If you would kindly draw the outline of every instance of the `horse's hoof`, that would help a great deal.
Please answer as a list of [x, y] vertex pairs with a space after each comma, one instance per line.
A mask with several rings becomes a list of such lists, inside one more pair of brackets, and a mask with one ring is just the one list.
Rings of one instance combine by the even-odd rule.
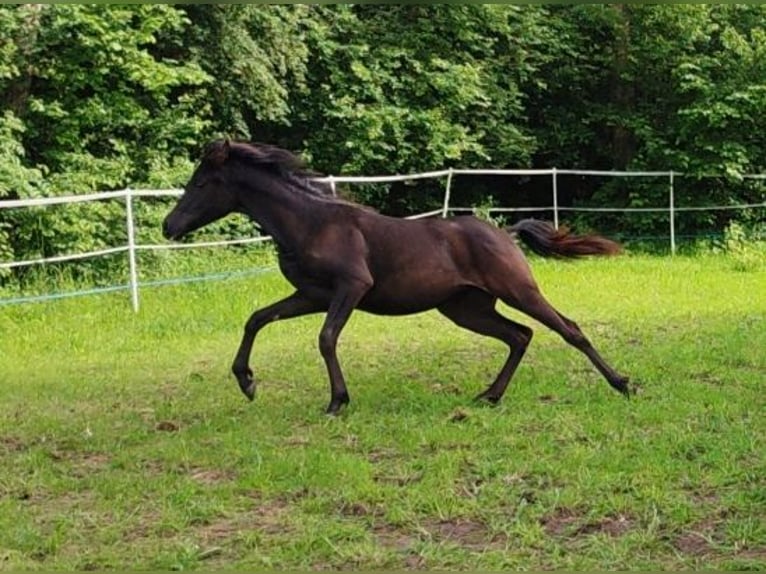
[[249, 401], [253, 401], [255, 397], [256, 387], [255, 383], [254, 382], [241, 389], [243, 393], [247, 398]]
[[340, 416], [343, 404], [337, 404], [331, 403], [324, 412], [329, 417], [335, 417]]
[[256, 390], [256, 384], [253, 371], [248, 367], [244, 372], [235, 366], [232, 370], [241, 391], [250, 401], [254, 401]]
[[622, 394], [625, 398], [629, 399], [632, 393], [629, 384], [629, 378], [625, 377], [621, 377], [614, 381], [610, 381], [610, 385], [616, 390]]
[[329, 416], [338, 416], [345, 405], [347, 405], [350, 401], [348, 394], [332, 399], [325, 412]]
[[474, 398], [474, 400], [479, 403], [491, 406], [495, 406], [500, 402], [500, 397], [495, 396], [487, 393], [488, 392], [483, 392]]

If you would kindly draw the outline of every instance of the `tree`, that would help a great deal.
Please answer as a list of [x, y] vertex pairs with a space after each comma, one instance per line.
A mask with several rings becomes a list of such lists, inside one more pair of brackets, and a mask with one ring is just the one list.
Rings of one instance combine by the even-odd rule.
[[51, 185], [62, 191], [74, 192], [86, 189], [113, 189], [151, 179], [153, 173], [173, 165], [179, 155], [185, 156], [189, 145], [197, 142], [207, 125], [206, 109], [200, 88], [211, 79], [193, 62], [183, 62], [164, 56], [163, 51], [180, 41], [179, 34], [188, 23], [180, 11], [169, 5], [108, 6], [102, 5], [56, 5], [44, 5], [35, 44], [29, 51], [33, 66], [31, 91], [23, 106], [22, 117], [27, 127], [25, 137], [32, 160], [47, 166]]
[[308, 15], [311, 8], [305, 5], [195, 4], [182, 6], [192, 24], [185, 29], [185, 42], [191, 55], [212, 79], [207, 88], [207, 100], [211, 106], [214, 129], [220, 133], [247, 139], [270, 139], [274, 133], [264, 133], [264, 126], [281, 127], [288, 124], [291, 112], [288, 102], [291, 96], [305, 92], [305, 78], [309, 56], [304, 31], [309, 24]]
[[[763, 146], [757, 143], [766, 107], [763, 97], [763, 6], [751, 5], [581, 5], [554, 8], [552, 24], [567, 46], [542, 72], [547, 81], [546, 89], [533, 92], [530, 100], [535, 134], [541, 144], [536, 157], [537, 164], [598, 169], [675, 170], [695, 177], [677, 181], [677, 199], [682, 206], [737, 201], [729, 183], [699, 178], [704, 174], [736, 174], [764, 169]], [[667, 204], [667, 184], [653, 180], [582, 181], [569, 177], [560, 188], [563, 203], [633, 207], [662, 206]], [[667, 216], [646, 214], [640, 217], [611, 217], [611, 226], [651, 235], [667, 228]], [[707, 226], [720, 227], [726, 222], [704, 213], [685, 215], [679, 231], [692, 233]]]
[[[519, 85], [520, 79], [533, 73], [538, 49], [531, 34], [539, 27], [542, 12], [538, 8], [482, 5], [337, 5], [311, 7], [312, 24], [306, 31], [311, 56], [307, 80], [310, 98], [299, 93], [290, 101], [294, 118], [289, 140], [302, 143], [317, 168], [334, 173], [382, 173], [409, 172], [445, 166], [526, 165], [530, 160], [535, 141], [526, 133], [523, 100]], [[361, 197], [384, 208], [402, 209], [386, 198], [390, 191], [369, 195]]]
[[[5, 26], [16, 48], [4, 47], [0, 69], [7, 87], [0, 137], [9, 145], [2, 152], [6, 158], [0, 172], [16, 179], [5, 185], [5, 196], [60, 195], [154, 183], [166, 186], [180, 184], [190, 171], [189, 147], [198, 144], [208, 125], [208, 109], [201, 97], [209, 78], [194, 62], [176, 60], [166, 54], [179, 47], [180, 34], [188, 23], [182, 12], [168, 5], [111, 6], [106, 5], [13, 5], [0, 7], [0, 25]], [[124, 210], [120, 205], [95, 203], [59, 209], [17, 210], [2, 215], [5, 225], [16, 230], [7, 240], [17, 257], [43, 256], [113, 245], [119, 236], [114, 229], [124, 229]], [[36, 176], [42, 170], [45, 179]]]

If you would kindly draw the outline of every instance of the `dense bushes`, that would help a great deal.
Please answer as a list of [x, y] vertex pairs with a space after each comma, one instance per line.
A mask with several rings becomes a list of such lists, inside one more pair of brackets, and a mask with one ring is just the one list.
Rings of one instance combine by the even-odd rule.
[[[71, 194], [128, 187], [173, 187], [183, 184], [204, 141], [221, 134], [279, 144], [304, 154], [316, 169], [335, 174], [402, 173], [446, 167], [536, 167], [675, 170], [691, 175], [677, 192], [686, 205], [764, 201], [763, 183], [740, 180], [742, 173], [766, 172], [766, 150], [761, 141], [766, 129], [766, 7], [759, 5], [576, 5], [554, 6], [471, 5], [314, 5], [158, 4], [122, 5], [26, 4], [0, 6], [0, 199]], [[77, 209], [0, 210], [0, 260], [10, 260], [121, 243], [124, 214], [118, 204]], [[601, 186], [596, 179], [559, 186], [562, 205], [665, 205], [665, 187], [615, 180]], [[401, 186], [356, 188], [357, 198], [394, 214], [430, 207], [441, 192], [437, 183], [416, 193]], [[667, 222], [649, 215], [603, 223], [628, 235], [664, 234]], [[682, 225], [685, 234], [721, 232], [737, 212], [685, 216]], [[486, 180], [465, 193], [479, 203], [492, 196], [502, 205], [508, 184]], [[517, 183], [513, 201], [532, 203], [539, 189]]]

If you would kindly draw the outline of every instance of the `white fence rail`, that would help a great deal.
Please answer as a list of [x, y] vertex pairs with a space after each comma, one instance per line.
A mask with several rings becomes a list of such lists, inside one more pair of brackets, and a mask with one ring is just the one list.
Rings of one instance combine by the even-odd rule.
[[[551, 212], [554, 225], [559, 227], [559, 217], [562, 212], [608, 212], [613, 213], [648, 212], [667, 213], [669, 217], [669, 237], [671, 253], [676, 253], [675, 213], [687, 211], [761, 209], [766, 207], [766, 202], [730, 205], [697, 206], [685, 207], [675, 205], [675, 178], [682, 174], [672, 171], [615, 171], [552, 169], [450, 169], [406, 175], [369, 176], [328, 176], [320, 180], [329, 183], [334, 194], [338, 183], [386, 183], [426, 179], [446, 178], [443, 206], [439, 209], [410, 216], [414, 219], [437, 216], [447, 217], [449, 213], [472, 212], [474, 207], [452, 206], [451, 201], [453, 176], [476, 175], [549, 176], [551, 180], [551, 202], [548, 206], [492, 208], [491, 212]], [[140, 244], [136, 242], [135, 218], [132, 205], [135, 198], [178, 196], [183, 192], [179, 189], [159, 190], [127, 190], [96, 193], [82, 195], [0, 201], [0, 209], [24, 208], [109, 200], [125, 200], [127, 241], [125, 245], [82, 253], [69, 254], [31, 260], [0, 262], [0, 269], [6, 269], [79, 260], [127, 252], [129, 271], [128, 285], [119, 285], [74, 292], [0, 299], [0, 305], [122, 290], [130, 290], [133, 310], [139, 310], [139, 289], [143, 284], [139, 281], [137, 252], [145, 250], [185, 249], [258, 243], [271, 240], [269, 236], [261, 236], [222, 241], [187, 243]], [[599, 207], [567, 207], [559, 205], [558, 180], [559, 175], [579, 175], [583, 176], [663, 178], [667, 179], [668, 193], [666, 205], [661, 206], [634, 208]], [[766, 174], [744, 175], [744, 179], [766, 180]]]

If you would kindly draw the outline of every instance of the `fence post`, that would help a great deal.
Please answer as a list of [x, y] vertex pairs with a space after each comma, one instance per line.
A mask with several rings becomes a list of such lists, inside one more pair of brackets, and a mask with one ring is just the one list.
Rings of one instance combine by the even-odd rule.
[[337, 196], [335, 179], [333, 175], [329, 175], [328, 179], [331, 189], [333, 197]]
[[133, 197], [132, 191], [129, 187], [126, 191], [126, 214], [129, 264], [129, 283], [131, 294], [132, 305], [134, 312], [138, 312], [139, 306], [138, 283], [136, 258], [135, 229], [133, 213], [132, 197]]
[[674, 173], [672, 169], [669, 174], [669, 208], [670, 230], [670, 238], [671, 254], [675, 256], [676, 250], [675, 223], [674, 188]]
[[554, 226], [557, 230], [559, 227], [558, 198], [557, 179], [557, 168], [553, 166], [552, 171], [552, 184], [553, 204], [553, 208]]
[[448, 171], [444, 199], [442, 214], [442, 218], [446, 218], [448, 215], [450, 198], [451, 194], [451, 186], [453, 174], [453, 168], [449, 167]]

